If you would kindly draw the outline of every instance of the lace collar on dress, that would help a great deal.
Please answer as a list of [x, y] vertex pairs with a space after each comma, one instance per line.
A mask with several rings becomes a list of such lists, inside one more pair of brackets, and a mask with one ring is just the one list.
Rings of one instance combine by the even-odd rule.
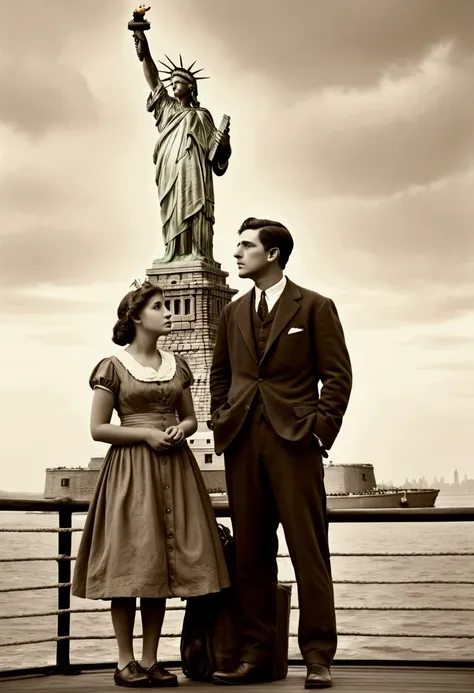
[[128, 351], [122, 350], [114, 355], [133, 377], [138, 381], [147, 382], [168, 381], [172, 379], [176, 372], [176, 360], [174, 354], [171, 352], [158, 349], [162, 361], [158, 371], [151, 367], [146, 367], [139, 363]]

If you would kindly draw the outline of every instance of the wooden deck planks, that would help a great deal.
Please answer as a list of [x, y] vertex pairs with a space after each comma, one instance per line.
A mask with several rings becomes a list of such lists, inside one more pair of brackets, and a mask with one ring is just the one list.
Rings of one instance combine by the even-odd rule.
[[[333, 682], [333, 690], [339, 693], [474, 693], [474, 666], [470, 668], [355, 666], [336, 666], [332, 668]], [[69, 676], [49, 676], [0, 679], [0, 693], [52, 693], [59, 691], [66, 693], [105, 693], [120, 690], [113, 684], [113, 671], [98, 671]], [[291, 667], [287, 679], [277, 682], [247, 687], [239, 687], [238, 690], [257, 691], [261, 693], [283, 693], [303, 690], [305, 667]], [[205, 693], [226, 689], [209, 684], [190, 682], [180, 672], [176, 671], [180, 677], [180, 687], [187, 689], [188, 693], [196, 692]]]

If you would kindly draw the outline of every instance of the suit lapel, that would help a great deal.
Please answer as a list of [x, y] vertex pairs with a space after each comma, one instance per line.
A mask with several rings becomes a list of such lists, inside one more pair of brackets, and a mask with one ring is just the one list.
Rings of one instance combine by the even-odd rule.
[[301, 297], [300, 289], [292, 282], [288, 279], [285, 288], [278, 302], [276, 314], [272, 324], [271, 330], [262, 361], [265, 359], [272, 345], [290, 321], [300, 308], [298, 301]]
[[251, 290], [242, 299], [235, 313], [235, 319], [253, 359], [257, 358], [255, 342], [252, 329], [251, 308], [252, 299], [255, 291]]

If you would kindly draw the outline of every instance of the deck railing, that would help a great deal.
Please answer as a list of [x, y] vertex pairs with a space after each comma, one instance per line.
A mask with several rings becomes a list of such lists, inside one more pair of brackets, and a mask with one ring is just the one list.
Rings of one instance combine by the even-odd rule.
[[[55, 611], [14, 614], [0, 614], [0, 621], [34, 617], [57, 616], [56, 635], [47, 638], [5, 642], [0, 642], [0, 647], [14, 647], [56, 641], [56, 662], [54, 666], [0, 671], [0, 676], [9, 676], [13, 674], [41, 672], [56, 673], [73, 673], [78, 670], [93, 669], [112, 666], [111, 662], [92, 664], [70, 664], [70, 641], [75, 640], [112, 639], [114, 635], [72, 635], [70, 628], [71, 613], [86, 613], [111, 611], [107, 607], [71, 609], [71, 562], [76, 558], [71, 555], [72, 533], [83, 531], [72, 526], [73, 513], [88, 511], [89, 502], [66, 503], [62, 501], [19, 499], [0, 499], [0, 511], [37, 512], [58, 512], [58, 524], [56, 528], [0, 528], [0, 533], [9, 532], [21, 533], [52, 532], [58, 534], [58, 556], [0, 557], [0, 563], [16, 562], [57, 561], [57, 583], [25, 586], [14, 586], [2, 588], [0, 592], [7, 593], [48, 589], [57, 590], [57, 607]], [[329, 523], [402, 523], [474, 522], [474, 508], [404, 508], [400, 509], [376, 509], [328, 510]], [[450, 579], [416, 580], [334, 580], [334, 584], [389, 585], [474, 585], [474, 576], [470, 574], [461, 580]], [[474, 634], [455, 634], [447, 632], [411, 633], [364, 633], [339, 630], [339, 636], [364, 637], [421, 638], [472, 639], [474, 648]], [[428, 556], [443, 557], [474, 556], [474, 551], [452, 552], [366, 552], [332, 553], [331, 557], [417, 557]], [[339, 611], [438, 611], [443, 612], [474, 611], [474, 606], [466, 605], [461, 607], [446, 607], [442, 606], [424, 607], [396, 606], [388, 607], [366, 606], [336, 606]], [[440, 661], [404, 659], [400, 660], [377, 659], [335, 660], [339, 663], [362, 664], [440, 665]], [[214, 503], [216, 517], [230, 517], [227, 503]], [[473, 666], [474, 656], [472, 660], [448, 661], [442, 662], [447, 666]], [[180, 633], [163, 633], [163, 637], [180, 637]], [[167, 610], [183, 610], [185, 606], [170, 606]], [[172, 661], [165, 664], [178, 666], [180, 662]], [[289, 660], [293, 664], [300, 664], [302, 660]], [[279, 554], [279, 558], [289, 558], [288, 554]], [[283, 582], [294, 583], [294, 579]], [[290, 637], [296, 637], [295, 633], [290, 633]]]

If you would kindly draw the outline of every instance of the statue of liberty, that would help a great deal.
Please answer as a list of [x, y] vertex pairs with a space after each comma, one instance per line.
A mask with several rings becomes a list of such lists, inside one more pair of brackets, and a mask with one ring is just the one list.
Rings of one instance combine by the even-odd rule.
[[[146, 104], [147, 110], [154, 115], [158, 136], [153, 155], [153, 160], [156, 167], [156, 182], [160, 204], [165, 255], [155, 262], [164, 263], [175, 261], [204, 260], [214, 265], [213, 253], [214, 197], [213, 174], [220, 176], [226, 172], [231, 154], [228, 119], [225, 115], [220, 131], [216, 129], [211, 113], [199, 105], [197, 80], [206, 78], [196, 76], [201, 70], [191, 71], [195, 63], [185, 69], [181, 56], [178, 66], [166, 56], [170, 64], [162, 63], [166, 75], [162, 80], [152, 56], [143, 30], [150, 27], [143, 14], [149, 9], [142, 6], [134, 13], [134, 21], [128, 24], [133, 33], [137, 54], [143, 64], [144, 74], [151, 91]], [[173, 96], [168, 94], [165, 82], [170, 82]]]

